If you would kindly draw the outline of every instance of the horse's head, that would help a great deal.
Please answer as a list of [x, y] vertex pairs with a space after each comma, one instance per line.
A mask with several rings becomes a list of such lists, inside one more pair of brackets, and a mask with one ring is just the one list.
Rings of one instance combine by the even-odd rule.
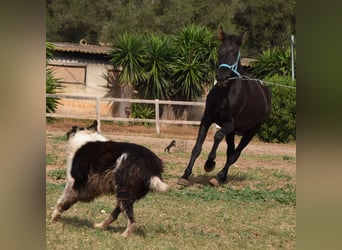
[[244, 34], [238, 35], [232, 35], [226, 34], [223, 30], [221, 25], [219, 33], [219, 39], [221, 40], [221, 44], [218, 50], [218, 59], [219, 65], [217, 75], [217, 82], [218, 86], [223, 86], [221, 87], [227, 86], [230, 79], [240, 76], [240, 74], [238, 71], [238, 67], [240, 63], [240, 47], [242, 43], [243, 37]]

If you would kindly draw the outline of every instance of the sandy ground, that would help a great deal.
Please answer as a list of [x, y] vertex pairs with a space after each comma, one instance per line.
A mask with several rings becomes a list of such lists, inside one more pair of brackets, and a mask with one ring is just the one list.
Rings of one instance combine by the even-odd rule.
[[[167, 128], [162, 129], [162, 134], [156, 135], [154, 127], [134, 126], [122, 126], [104, 125], [101, 129], [104, 135], [115, 141], [137, 143], [149, 148], [162, 158], [166, 162], [174, 162], [181, 165], [185, 168], [191, 155], [191, 151], [195, 143], [197, 132], [197, 128], [188, 126]], [[247, 168], [252, 165], [258, 167], [273, 169], [278, 169], [292, 175], [296, 176], [296, 144], [292, 143], [286, 144], [261, 142], [254, 139], [243, 151], [240, 158], [234, 165], [240, 168]], [[72, 125], [80, 125], [72, 123], [51, 124], [46, 126], [47, 142], [46, 147], [47, 153], [58, 154], [62, 160], [66, 158], [66, 145], [60, 145], [57, 150], [49, 138], [56, 136], [61, 136], [65, 135]], [[223, 140], [219, 146], [216, 161], [218, 168], [223, 167], [225, 160], [226, 144]], [[213, 131], [209, 131], [206, 140], [203, 145], [202, 150], [202, 154], [209, 154], [213, 141]], [[205, 161], [205, 157], [199, 157], [196, 161], [194, 169], [198, 168], [198, 171], [203, 171], [202, 167]], [[164, 149], [174, 138], [176, 141], [176, 147], [172, 148], [170, 154], [164, 153]], [[47, 165], [47, 173], [52, 170], [58, 168], [64, 168], [64, 162], [60, 161], [57, 165]], [[184, 156], [180, 157], [175, 156], [174, 152], [184, 153]], [[251, 159], [241, 157], [244, 155], [254, 155]], [[48, 181], [55, 181], [47, 176]], [[236, 137], [236, 145], [240, 138]], [[61, 179], [56, 182], [63, 182]], [[175, 175], [180, 175], [180, 172]]]

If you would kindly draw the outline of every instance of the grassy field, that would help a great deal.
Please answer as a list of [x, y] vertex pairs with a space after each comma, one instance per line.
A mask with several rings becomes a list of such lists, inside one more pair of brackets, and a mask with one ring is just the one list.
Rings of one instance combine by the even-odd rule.
[[[58, 198], [63, 191], [65, 174], [64, 168], [66, 156], [65, 152], [67, 142], [65, 136], [59, 133], [47, 133], [46, 159], [47, 169], [46, 176], [47, 180], [46, 189], [46, 249], [295, 249], [296, 232], [296, 181], [295, 170], [296, 158], [292, 155], [267, 153], [263, 154], [243, 153], [236, 165], [230, 169], [228, 183], [218, 188], [211, 187], [207, 184], [210, 177], [218, 171], [206, 174], [202, 168], [208, 152], [204, 152], [196, 162], [191, 186], [182, 189], [176, 185], [176, 181], [183, 172], [191, 152], [174, 151], [170, 154], [164, 153], [163, 149], [152, 143], [141, 143], [156, 152], [165, 163], [164, 179], [172, 189], [166, 193], [150, 193], [143, 199], [135, 203], [135, 216], [138, 223], [138, 228], [135, 235], [127, 239], [122, 238], [120, 234], [124, 231], [127, 221], [122, 215], [105, 231], [93, 228], [92, 224], [103, 220], [112, 210], [115, 203], [114, 197], [106, 196], [101, 197], [91, 203], [78, 203], [64, 213], [60, 222], [51, 223], [51, 214]], [[225, 159], [224, 151], [219, 151], [217, 155], [217, 165], [221, 166]]]

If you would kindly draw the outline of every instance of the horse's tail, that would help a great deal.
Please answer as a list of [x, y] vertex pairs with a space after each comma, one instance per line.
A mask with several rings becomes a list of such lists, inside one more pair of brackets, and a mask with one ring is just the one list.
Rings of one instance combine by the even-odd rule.
[[164, 192], [168, 190], [168, 185], [161, 180], [158, 176], [153, 176], [152, 178], [151, 176], [150, 183], [150, 189], [155, 191]]

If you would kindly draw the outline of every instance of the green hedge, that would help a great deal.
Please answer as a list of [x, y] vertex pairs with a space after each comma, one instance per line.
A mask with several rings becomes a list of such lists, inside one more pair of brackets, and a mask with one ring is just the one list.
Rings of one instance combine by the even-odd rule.
[[295, 87], [297, 82], [293, 82], [289, 76], [283, 76], [275, 75], [264, 79], [265, 84], [269, 86], [271, 90], [272, 94], [272, 110], [267, 119], [257, 134], [260, 140], [270, 142], [276, 142], [285, 143], [296, 140], [296, 88], [289, 88], [281, 85], [291, 86]]

